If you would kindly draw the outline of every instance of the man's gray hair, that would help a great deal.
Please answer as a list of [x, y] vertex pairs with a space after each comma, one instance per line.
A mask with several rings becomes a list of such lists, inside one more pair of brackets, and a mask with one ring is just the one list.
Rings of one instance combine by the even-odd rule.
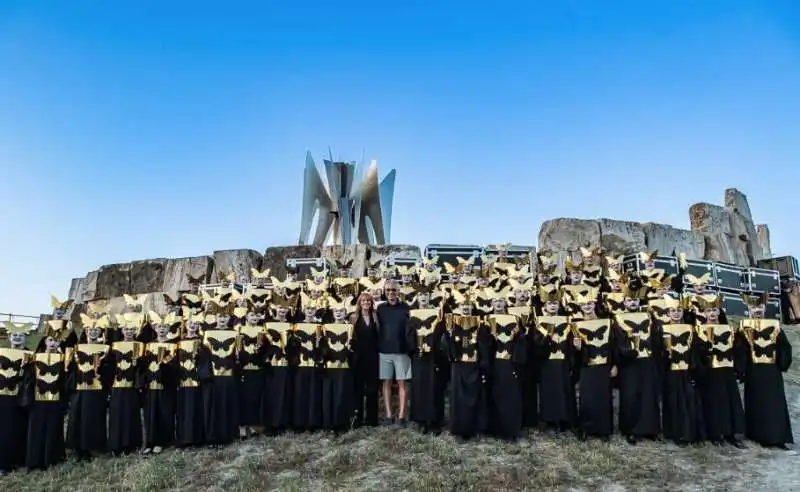
[[387, 279], [384, 285], [384, 288], [394, 286], [392, 287], [398, 288], [399, 286], [399, 282], [395, 279]]

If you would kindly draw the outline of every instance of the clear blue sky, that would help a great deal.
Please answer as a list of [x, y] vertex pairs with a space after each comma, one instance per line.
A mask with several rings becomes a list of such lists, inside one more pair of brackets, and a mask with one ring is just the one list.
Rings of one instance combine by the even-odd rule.
[[796, 223], [800, 121], [800, 12], [795, 1], [716, 0], [460, 2], [240, 2], [134, 1], [0, 1], [0, 235], [0, 310], [35, 313], [47, 309], [48, 292], [65, 296], [70, 279], [104, 264], [145, 258], [199, 255], [222, 249], [295, 244], [299, 228], [302, 169], [306, 149], [319, 159], [331, 145], [337, 157], [377, 159], [383, 170], [398, 169], [392, 233], [394, 242], [536, 243], [540, 222], [557, 216], [602, 217], [662, 222], [688, 228], [688, 207], [698, 200], [721, 204], [725, 187], [736, 186], [748, 194], [756, 221], [770, 224], [775, 253], [796, 253], [800, 232]]

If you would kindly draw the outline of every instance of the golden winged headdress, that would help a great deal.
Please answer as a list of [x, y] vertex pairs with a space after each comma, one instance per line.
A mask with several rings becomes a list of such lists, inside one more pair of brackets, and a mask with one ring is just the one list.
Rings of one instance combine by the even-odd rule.
[[688, 273], [684, 275], [684, 279], [685, 283], [693, 287], [703, 287], [707, 285], [712, 279], [712, 272], [708, 272], [699, 277]]
[[624, 262], [624, 255], [620, 255], [616, 257], [604, 256], [606, 269], [610, 272], [614, 270], [617, 274], [621, 274]]
[[628, 274], [622, 276], [620, 280], [621, 290], [625, 298], [642, 300], [647, 299], [647, 295], [649, 291], [649, 286], [639, 278], [630, 277]]
[[230, 296], [221, 296], [219, 297], [210, 295], [206, 292], [203, 292], [203, 299], [205, 302], [205, 313], [211, 315], [231, 315], [235, 307], [235, 303], [232, 301]]
[[564, 264], [564, 268], [567, 273], [579, 273], [583, 271], [583, 259], [577, 263], [574, 262], [571, 257], [567, 257]]
[[687, 309], [691, 304], [691, 300], [687, 297], [680, 298], [676, 298], [670, 295], [665, 295], [659, 299], [665, 309]]
[[590, 288], [586, 291], [581, 292], [576, 290], [567, 292], [569, 302], [578, 305], [583, 305], [587, 304], [591, 302], [597, 302], [599, 294], [599, 290], [595, 288]]
[[450, 262], [445, 262], [444, 266], [447, 274], [470, 274], [476, 258], [472, 256], [467, 259], [457, 256], [456, 258], [457, 264], [453, 266]]
[[602, 254], [602, 248], [599, 246], [595, 247], [580, 247], [579, 249], [584, 263], [587, 263], [589, 259], [596, 258], [600, 258]]
[[654, 291], [662, 289], [672, 289], [672, 282], [675, 276], [673, 275], [666, 275], [661, 278], [657, 278], [651, 277], [647, 279], [647, 284], [650, 289]]
[[302, 308], [303, 309], [310, 307], [318, 309], [324, 309], [328, 306], [328, 302], [332, 299], [330, 299], [325, 296], [320, 297], [316, 299], [312, 299], [307, 293], [301, 292], [300, 295], [300, 300]]
[[103, 330], [105, 330], [111, 327], [110, 316], [106, 314], [100, 315], [102, 316], [96, 318], [91, 316], [84, 313], [80, 313], [81, 324], [84, 330], [91, 328], [97, 328]]
[[271, 270], [268, 268], [264, 270], [260, 271], [254, 268], [251, 268], [251, 282], [255, 283], [255, 281], [262, 278], [265, 282], [270, 280], [270, 274]]
[[20, 324], [16, 324], [10, 321], [4, 321], [5, 328], [7, 334], [14, 333], [30, 334], [36, 327], [31, 323]]
[[717, 293], [710, 293], [706, 294], [695, 295], [690, 297], [686, 297], [687, 299], [695, 304], [699, 310], [704, 311], [708, 309], [718, 309], [722, 307], [722, 301], [723, 299], [721, 295]]
[[221, 270], [218, 275], [220, 282], [227, 282], [231, 284], [236, 283], [236, 272], [232, 269], [228, 270]]
[[749, 307], [756, 307], [766, 305], [769, 299], [769, 295], [765, 291], [765, 293], [758, 295], [749, 295], [742, 292], [741, 297], [744, 301]]
[[87, 303], [87, 308], [90, 315], [102, 315], [107, 314], [110, 308], [109, 304], [107, 300], [95, 300]]
[[397, 271], [400, 276], [414, 275], [417, 273], [417, 269], [416, 265], [398, 265], [397, 267]]
[[537, 290], [538, 296], [541, 302], [561, 302], [561, 290], [554, 284], [551, 284], [543, 286], [540, 285]]
[[343, 309], [349, 314], [355, 312], [357, 307], [354, 303], [354, 297], [343, 297], [339, 302], [334, 299], [329, 299], [327, 307], [331, 309]]
[[432, 270], [439, 270], [440, 268], [438, 265], [439, 256], [437, 255], [430, 258], [421, 258], [420, 264], [423, 269]]
[[510, 294], [510, 291], [508, 287], [498, 290], [491, 288], [487, 288], [483, 289], [484, 299], [491, 301], [498, 300], [505, 300], [507, 301]]
[[657, 249], [649, 253], [645, 252], [639, 252], [639, 259], [644, 263], [650, 262], [655, 260], [658, 255], [659, 251]]
[[450, 293], [457, 306], [466, 305], [464, 304], [476, 305], [476, 299], [474, 299], [473, 294], [469, 291], [462, 292], [453, 288]]
[[201, 273], [200, 275], [196, 276], [192, 276], [191, 274], [187, 273], [185, 275], [187, 280], [190, 285], [199, 285], [205, 283], [207, 277], [207, 273]]
[[300, 293], [290, 294], [292, 295], [283, 296], [275, 294], [270, 298], [270, 306], [275, 307], [279, 306], [285, 308], [289, 310], [293, 310], [297, 307], [298, 303], [298, 299], [300, 298]]
[[74, 302], [74, 299], [68, 299], [64, 301], [59, 300], [57, 297], [51, 294], [51, 306], [53, 310], [60, 310], [67, 311], [71, 307]]
[[532, 291], [534, 287], [534, 279], [531, 277], [524, 281], [514, 277], [508, 279], [509, 285], [513, 291], [518, 291], [522, 290], [527, 291]]
[[127, 307], [132, 310], [143, 310], [144, 304], [148, 297], [148, 294], [131, 295], [127, 294], [123, 294], [124, 299]]
[[148, 319], [151, 325], [163, 325], [171, 327], [180, 323], [181, 321], [180, 317], [174, 313], [170, 313], [165, 315], [160, 314], [156, 311], [150, 310], [148, 313]]

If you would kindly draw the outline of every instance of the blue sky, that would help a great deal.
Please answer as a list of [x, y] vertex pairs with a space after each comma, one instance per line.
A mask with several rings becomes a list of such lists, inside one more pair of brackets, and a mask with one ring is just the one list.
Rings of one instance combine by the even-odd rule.
[[721, 204], [725, 187], [738, 187], [748, 194], [756, 221], [770, 224], [775, 253], [796, 253], [800, 234], [795, 221], [800, 125], [800, 11], [794, 1], [569, 1], [483, 2], [220, 2], [154, 1], [116, 2], [8, 0], [0, 2], [0, 223], [1, 230], [0, 311], [35, 313], [47, 309], [48, 292], [65, 295], [70, 279], [104, 264], [145, 258], [201, 255], [220, 249], [295, 244], [299, 230], [301, 180], [305, 152], [310, 149], [318, 161], [332, 145], [336, 157], [377, 159], [383, 171], [398, 169], [392, 232], [394, 242], [418, 244], [444, 242], [536, 244], [540, 222], [553, 217], [602, 217], [661, 222], [688, 228], [688, 206], [701, 200]]

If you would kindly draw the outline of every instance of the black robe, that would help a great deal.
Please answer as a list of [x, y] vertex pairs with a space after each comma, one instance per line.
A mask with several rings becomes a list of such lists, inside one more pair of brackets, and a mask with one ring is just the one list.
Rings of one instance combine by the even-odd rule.
[[746, 327], [743, 331], [748, 341], [749, 350], [744, 377], [746, 429], [746, 434], [749, 439], [764, 446], [779, 446], [794, 443], [784, 386], [783, 373], [789, 369], [792, 361], [792, 348], [784, 332], [776, 320], [743, 320], [743, 323], [757, 321], [750, 327]]
[[240, 411], [239, 426], [257, 427], [264, 426], [265, 422], [264, 407], [264, 401], [267, 397], [266, 393], [267, 375], [267, 358], [268, 346], [263, 326], [252, 326], [246, 325], [239, 328], [240, 343], [239, 348], [239, 364], [241, 377], [239, 393], [240, 397], [239, 407]]
[[239, 374], [236, 349], [238, 334], [232, 330], [209, 330], [204, 332], [204, 340], [198, 352], [198, 372], [204, 397], [203, 399], [206, 443], [214, 445], [230, 444], [239, 438]]
[[176, 356], [177, 344], [162, 342], [152, 342], [147, 344], [143, 357], [139, 366], [140, 370], [141, 386], [143, 390], [143, 420], [145, 433], [144, 444], [146, 449], [157, 447], [165, 448], [175, 443], [175, 422], [177, 403], [177, 387], [178, 369]]
[[[662, 350], [663, 342], [661, 333], [657, 325], [651, 325], [648, 313], [620, 313], [615, 316], [614, 330], [615, 344], [615, 359], [618, 365], [619, 405], [619, 428], [623, 435], [634, 437], [656, 438], [661, 432], [660, 402], [662, 390]], [[636, 347], [636, 334], [638, 334], [638, 351]], [[638, 317], [630, 315], [645, 315]]]
[[74, 357], [69, 364], [67, 384], [70, 390], [71, 396], [68, 413], [66, 437], [66, 447], [75, 451], [80, 457], [93, 453], [104, 453], [107, 449], [107, 416], [108, 392], [113, 372], [113, 366], [108, 356], [109, 346], [101, 343], [82, 343], [75, 346]]
[[127, 341], [113, 342], [108, 358], [112, 369], [112, 378], [108, 411], [108, 450], [115, 454], [128, 453], [136, 451], [141, 447], [143, 435], [141, 409], [141, 398], [138, 384], [138, 364], [145, 345], [141, 342]]
[[[448, 325], [448, 332], [445, 339], [451, 364], [450, 391], [450, 432], [460, 438], [470, 438], [487, 429], [488, 409], [486, 379], [491, 359], [491, 336], [486, 327], [477, 316], [465, 316], [453, 315], [450, 321], [445, 321]], [[446, 314], [446, 318], [452, 315]]]
[[542, 316], [537, 319], [537, 327], [532, 334], [533, 340], [538, 349], [538, 356], [541, 360], [540, 365], [541, 377], [539, 385], [540, 423], [546, 426], [565, 430], [572, 427], [576, 423], [577, 411], [575, 386], [579, 373], [579, 361], [573, 343], [573, 335], [566, 316]]
[[577, 320], [574, 325], [581, 339], [579, 382], [578, 430], [587, 436], [608, 437], [613, 433], [613, 384], [611, 374], [611, 368], [615, 365], [613, 348], [614, 344], [613, 332], [610, 319], [597, 319], [593, 320]]
[[28, 412], [23, 406], [23, 382], [26, 377], [26, 372], [33, 370], [30, 363], [33, 353], [27, 350], [6, 348], [0, 348], [0, 395], [0, 472], [9, 472], [24, 465], [26, 452], [28, 421]]
[[438, 431], [444, 426], [445, 394], [449, 373], [447, 354], [443, 339], [445, 333], [444, 324], [438, 317], [438, 309], [412, 309], [409, 314], [409, 329], [407, 335], [407, 345], [412, 353], [412, 368], [410, 414], [410, 420], [418, 424], [426, 431]]
[[201, 340], [197, 338], [185, 338], [178, 343], [177, 359], [178, 363], [178, 383], [176, 403], [176, 444], [180, 447], [195, 446], [204, 443], [204, 412], [202, 391], [198, 374], [197, 361]]
[[688, 324], [664, 324], [659, 321], [654, 321], [665, 338], [665, 349], [662, 353], [664, 380], [662, 403], [662, 427], [664, 437], [679, 444], [700, 442], [705, 439], [705, 428], [700, 391], [696, 390], [697, 371], [701, 365], [700, 357], [705, 345], [696, 334], [693, 326]]
[[322, 410], [322, 426], [324, 430], [341, 431], [350, 429], [355, 422], [354, 382], [350, 364], [352, 359], [351, 342], [353, 327], [350, 323], [342, 324], [331, 323], [323, 325], [319, 348], [322, 365], [321, 398]]
[[[745, 434], [745, 413], [738, 382], [738, 375], [744, 371], [743, 363], [746, 363], [746, 349], [743, 345], [743, 341], [729, 325], [697, 325], [696, 335], [703, 340], [699, 367], [697, 371], [697, 387], [701, 396], [706, 438], [715, 442], [734, 439]], [[744, 360], [740, 354], [745, 354]]]
[[266, 381], [265, 396], [262, 409], [266, 429], [270, 432], [281, 432], [291, 425], [293, 416], [292, 411], [294, 381], [293, 377], [295, 368], [289, 363], [298, 356], [292, 352], [294, 346], [291, 342], [291, 325], [287, 322], [271, 322], [266, 324], [266, 331], [268, 339], [266, 356], [269, 364], [266, 375]]
[[520, 320], [517, 316], [508, 314], [494, 314], [487, 317], [492, 337], [488, 340], [491, 345], [489, 354], [490, 362], [488, 374], [490, 410], [489, 417], [489, 432], [502, 439], [514, 440], [519, 437], [523, 424], [522, 388], [520, 384], [519, 375], [526, 362], [526, 343], [523, 333]]
[[291, 339], [293, 353], [297, 354], [294, 362], [295, 368], [293, 379], [292, 425], [296, 430], [303, 431], [318, 429], [322, 424], [322, 371], [320, 366], [321, 358], [319, 347], [320, 325], [315, 323], [297, 323], [294, 327]]
[[34, 357], [32, 370], [25, 373], [24, 392], [24, 404], [29, 410], [29, 416], [25, 464], [28, 469], [44, 470], [65, 460], [64, 420], [68, 399], [68, 394], [66, 382], [67, 378], [64, 353], [36, 353]]
[[[373, 322], [368, 324], [359, 313], [354, 326], [353, 341], [353, 351], [354, 355], [353, 364], [355, 392], [354, 396], [356, 419], [356, 425], [374, 426], [378, 424], [379, 359], [377, 325]], [[411, 402], [412, 416], [414, 401], [413, 396]], [[417, 374], [415, 369], [412, 364], [412, 374]], [[412, 379], [412, 388], [415, 380]]]

